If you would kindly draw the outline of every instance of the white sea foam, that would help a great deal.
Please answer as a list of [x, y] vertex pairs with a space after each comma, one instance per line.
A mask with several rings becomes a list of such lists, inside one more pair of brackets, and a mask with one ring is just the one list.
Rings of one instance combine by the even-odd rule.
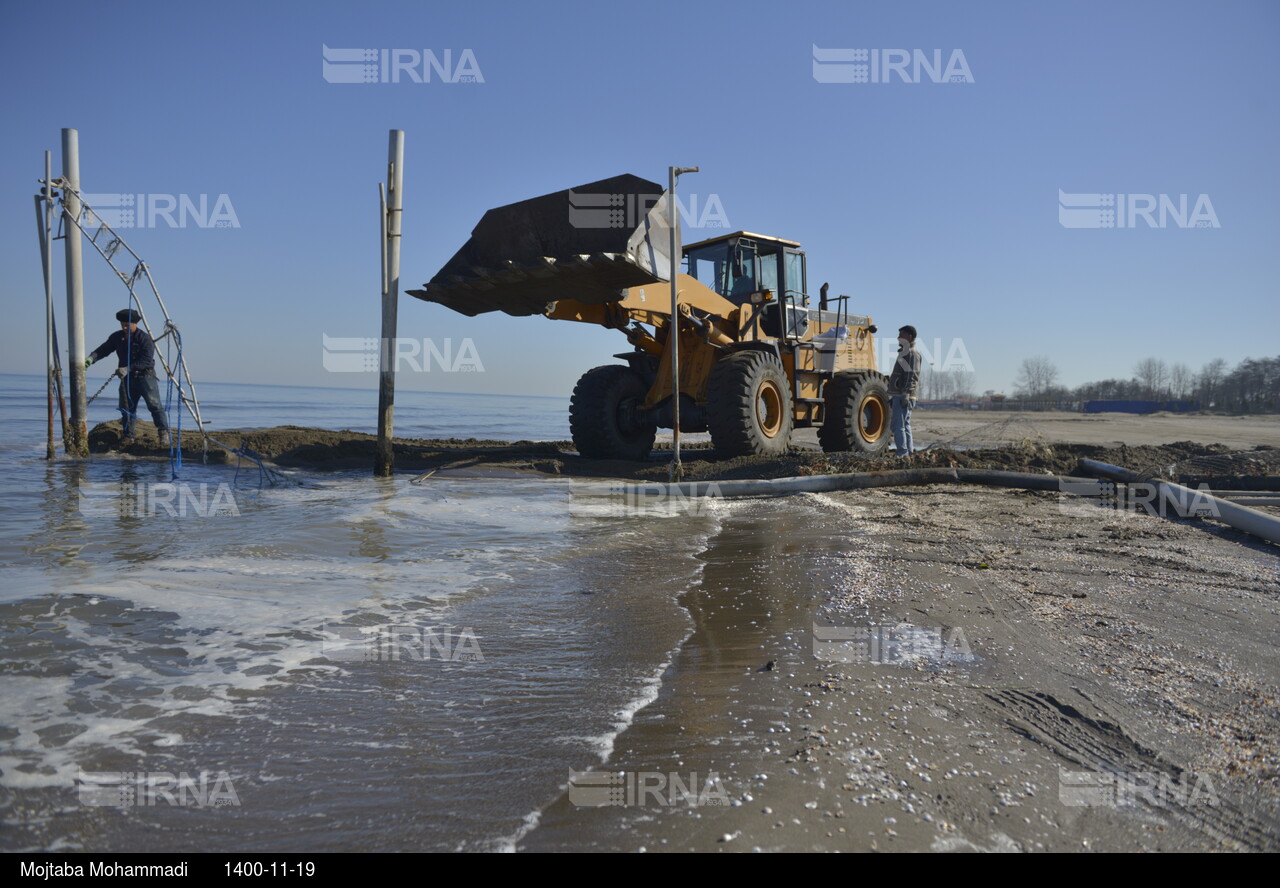
[[[0, 784], [11, 787], [70, 786], [80, 757], [88, 750], [105, 748], [132, 755], [183, 744], [181, 733], [147, 728], [157, 716], [235, 716], [251, 710], [235, 692], [258, 691], [295, 672], [338, 669], [342, 666], [313, 662], [326, 655], [327, 625], [368, 617], [385, 622], [419, 618], [422, 602], [437, 602], [428, 615], [438, 615], [449, 599], [479, 586], [509, 584], [512, 553], [536, 548], [544, 559], [557, 545], [558, 530], [568, 522], [556, 487], [517, 491], [463, 489], [448, 481], [425, 492], [406, 488], [385, 499], [365, 482], [321, 490], [298, 488], [265, 491], [261, 512], [245, 511], [239, 522], [210, 520], [191, 526], [202, 538], [174, 536], [170, 552], [136, 564], [82, 561], [79, 570], [60, 573], [55, 587], [48, 572], [26, 567], [22, 591], [10, 587], [9, 602], [48, 594], [48, 606], [28, 621], [55, 624], [51, 630], [64, 639], [77, 672], [101, 676], [75, 689], [66, 677], [14, 676], [0, 699], [0, 723], [18, 730], [0, 757]], [[360, 553], [359, 540], [344, 541], [315, 556], [323, 539], [343, 539], [325, 528], [358, 525], [405, 535], [388, 546], [399, 558]], [[106, 602], [123, 614], [130, 627], [108, 631], [96, 606]], [[282, 509], [295, 509], [299, 520], [281, 528]], [[147, 707], [132, 718], [121, 714], [139, 700]], [[40, 732], [59, 731], [57, 744], [43, 743]], [[88, 532], [110, 538], [111, 528], [99, 523]], [[245, 536], [243, 522], [257, 522], [259, 532]]]
[[[114, 482], [130, 474], [165, 481], [164, 466], [109, 459], [46, 475], [44, 463], [33, 460], [9, 501], [39, 520], [4, 525], [5, 607], [10, 666], [36, 648], [24, 675], [6, 678], [0, 722], [18, 731], [0, 744], [3, 785], [24, 791], [53, 786], [71, 789], [77, 768], [136, 759], [134, 767], [182, 760], [184, 747], [203, 751], [269, 735], [278, 746], [249, 783], [277, 787], [252, 814], [280, 818], [270, 800], [287, 799], [296, 774], [278, 764], [325, 749], [356, 752], [350, 760], [402, 763], [434, 742], [449, 753], [443, 768], [463, 767], [451, 750], [480, 735], [487, 754], [515, 762], [533, 748], [579, 763], [609, 760], [621, 735], [656, 698], [683, 631], [672, 601], [697, 573], [698, 532], [714, 533], [731, 503], [648, 503], [621, 518], [575, 502], [572, 480], [446, 477], [376, 486], [363, 477], [327, 475], [322, 484], [237, 492], [240, 516], [90, 520], [76, 511], [74, 481]], [[447, 625], [458, 612], [478, 616], [486, 663], [377, 671], [323, 658], [334, 623], [363, 628], [388, 623]], [[315, 745], [296, 714], [324, 711], [322, 690], [357, 694], [376, 688], [379, 697], [363, 712], [384, 727], [406, 728], [408, 716], [432, 714], [407, 746], [391, 735], [365, 736], [365, 721], [323, 722]], [[500, 786], [493, 808], [468, 807], [470, 814], [491, 810], [510, 828], [515, 810], [528, 810], [565, 775]], [[582, 721], [581, 736], [561, 746], [560, 724], [543, 713]], [[225, 468], [191, 466], [191, 481], [222, 479]], [[504, 843], [510, 848], [539, 821], [535, 810]], [[432, 785], [431, 800], [473, 806]], [[654, 576], [630, 587], [632, 563]], [[262, 693], [286, 682], [298, 685], [299, 694]], [[627, 655], [613, 660], [609, 642], [625, 643]], [[375, 786], [381, 771], [360, 777]]]

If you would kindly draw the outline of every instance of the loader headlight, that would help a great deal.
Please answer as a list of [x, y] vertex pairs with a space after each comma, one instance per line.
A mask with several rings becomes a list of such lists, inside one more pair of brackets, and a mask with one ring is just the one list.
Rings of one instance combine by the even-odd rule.
[[773, 299], [773, 295], [770, 290], [764, 290], [752, 292], [749, 297], [751, 303], [758, 305]]

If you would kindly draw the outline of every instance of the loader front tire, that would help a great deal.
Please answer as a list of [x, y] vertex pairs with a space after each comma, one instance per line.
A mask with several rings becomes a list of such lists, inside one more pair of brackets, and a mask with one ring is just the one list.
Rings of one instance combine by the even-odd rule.
[[885, 379], [874, 371], [847, 370], [838, 372], [825, 384], [825, 420], [818, 432], [819, 441], [824, 452], [840, 452], [853, 451], [875, 454], [884, 451], [890, 439], [890, 408]]
[[707, 427], [717, 451], [724, 456], [784, 454], [789, 446], [794, 421], [790, 383], [779, 359], [771, 353], [752, 350], [732, 353], [716, 362], [709, 373], [708, 385]]
[[636, 422], [636, 411], [644, 403], [647, 388], [640, 376], [628, 366], [607, 365], [592, 369], [583, 375], [575, 387], [571, 400], [570, 423], [572, 438], [581, 456], [596, 459], [644, 460], [652, 448], [656, 435], [656, 426]]

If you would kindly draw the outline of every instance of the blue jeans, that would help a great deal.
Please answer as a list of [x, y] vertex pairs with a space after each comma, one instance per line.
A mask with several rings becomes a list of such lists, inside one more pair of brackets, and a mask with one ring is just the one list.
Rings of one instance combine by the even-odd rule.
[[907, 405], [907, 399], [900, 395], [893, 395], [891, 399], [892, 416], [891, 425], [896, 452], [898, 456], [910, 455], [913, 451], [913, 445], [910, 421], [911, 409]]
[[160, 400], [157, 380], [153, 372], [142, 373], [130, 373], [120, 381], [118, 406], [122, 413], [123, 425], [123, 437], [133, 437], [137, 406], [140, 399], [144, 399], [150, 412], [158, 433], [167, 431], [167, 418]]

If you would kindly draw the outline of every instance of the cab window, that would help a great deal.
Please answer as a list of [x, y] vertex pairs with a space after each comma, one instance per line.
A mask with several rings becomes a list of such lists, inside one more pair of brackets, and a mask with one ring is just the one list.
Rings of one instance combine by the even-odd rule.
[[759, 257], [759, 289], [769, 289], [776, 297], [780, 294], [779, 285], [779, 258], [777, 254], [763, 255]]
[[806, 293], [804, 262], [804, 257], [801, 253], [788, 250], [785, 254], [785, 278], [787, 293], [792, 294], [798, 303], [807, 304], [807, 298], [802, 299], [801, 294]]
[[733, 262], [729, 270], [730, 280], [730, 286], [727, 293], [722, 294], [736, 303], [740, 304], [746, 301], [751, 293], [759, 288], [756, 283], [756, 247], [754, 243], [744, 240], [740, 240], [737, 246], [738, 259]]

